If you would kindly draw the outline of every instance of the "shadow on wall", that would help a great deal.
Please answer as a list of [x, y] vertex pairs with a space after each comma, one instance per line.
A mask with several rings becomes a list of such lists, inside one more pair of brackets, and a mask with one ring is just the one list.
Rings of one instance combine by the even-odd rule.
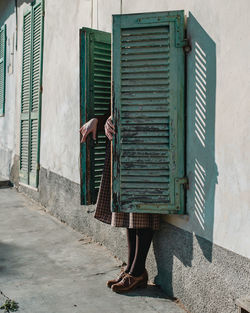
[[[163, 286], [169, 296], [174, 296], [173, 282], [176, 287], [179, 283], [178, 290], [184, 289], [183, 282], [179, 280], [180, 276], [185, 277], [185, 270], [192, 266], [193, 254], [193, 234], [194, 232], [203, 255], [210, 263], [212, 259], [213, 226], [214, 222], [214, 208], [215, 188], [217, 181], [218, 172], [215, 160], [215, 114], [216, 80], [216, 44], [201, 26], [190, 12], [187, 22], [187, 34], [191, 44], [192, 49], [187, 58], [187, 110], [186, 133], [187, 173], [190, 187], [187, 193], [187, 209], [189, 217], [189, 221], [184, 226], [188, 231], [183, 231], [179, 228], [169, 224], [164, 224], [162, 228], [156, 235], [154, 241], [154, 248], [158, 269], [158, 275], [156, 278], [156, 282]], [[173, 265], [176, 270], [173, 272]], [[178, 273], [175, 279], [176, 272]]]
[[[190, 183], [190, 189], [187, 196], [187, 204], [188, 212], [192, 226], [191, 230], [195, 233], [203, 253], [207, 260], [212, 261], [212, 248], [213, 236], [214, 214], [215, 187], [217, 183], [218, 170], [215, 161], [215, 112], [216, 90], [216, 44], [200, 25], [191, 12], [188, 19], [188, 36], [191, 40], [192, 46], [192, 53], [188, 56], [187, 68], [188, 74], [187, 93], [187, 173]], [[200, 236], [209, 240], [210, 244], [210, 248], [206, 246], [203, 250], [203, 241]]]
[[10, 2], [8, 1], [0, 1], [0, 27], [4, 24], [9, 17], [10, 16], [15, 12], [15, 2], [14, 0]]
[[25, 3], [29, 4], [33, 2], [35, 0], [17, 0], [17, 6], [21, 6], [24, 2]]
[[[10, 1], [0, 1], [0, 26], [4, 24], [9, 17], [10, 16], [15, 13], [16, 9], [16, 6], [20, 7], [24, 3], [29, 4], [33, 2], [33, 0], [14, 0]], [[22, 16], [21, 17], [22, 19]]]

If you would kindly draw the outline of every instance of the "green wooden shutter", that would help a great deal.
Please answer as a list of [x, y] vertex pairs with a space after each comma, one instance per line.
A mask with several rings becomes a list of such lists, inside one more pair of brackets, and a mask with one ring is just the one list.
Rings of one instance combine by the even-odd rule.
[[[95, 116], [99, 116], [103, 115], [109, 111], [111, 92], [111, 34], [104, 32], [87, 28], [82, 28], [80, 32], [81, 62], [80, 74], [81, 90], [81, 125]], [[97, 144], [94, 142], [91, 135], [87, 138], [86, 145], [82, 143], [81, 150], [81, 204], [94, 204], [96, 201], [100, 184], [105, 158], [105, 147], [106, 137], [104, 131], [99, 131]]]
[[42, 63], [43, 37], [43, 0], [38, 0], [29, 7], [24, 15], [23, 30], [23, 54], [22, 77], [21, 108], [20, 151], [20, 181], [37, 188], [38, 183], [40, 132], [41, 99]]
[[184, 174], [184, 54], [183, 50], [184, 42], [184, 11], [179, 11], [121, 15], [113, 15], [113, 81], [114, 87], [113, 116], [116, 127], [117, 135], [113, 137], [112, 154], [112, 207], [112, 211], [160, 213], [184, 213], [184, 194], [183, 185], [185, 181]]
[[30, 117], [30, 155], [29, 182], [30, 186], [38, 187], [38, 182], [40, 146], [40, 126], [41, 104], [42, 80], [42, 63], [43, 41], [43, 2], [41, 1], [36, 1], [36, 3], [33, 7], [33, 18], [32, 41], [32, 65], [31, 88], [31, 94]]
[[4, 115], [5, 105], [5, 94], [6, 74], [6, 25], [5, 25], [0, 28], [0, 116]]
[[31, 64], [32, 42], [31, 38], [32, 32], [32, 10], [33, 9], [29, 8], [24, 15], [23, 24], [23, 50], [22, 73], [22, 79], [21, 102], [20, 141], [20, 173], [19, 171], [20, 182], [28, 184], [29, 162], [29, 153], [30, 147], [29, 143], [30, 119], [30, 102], [31, 94], [30, 90], [31, 70]]

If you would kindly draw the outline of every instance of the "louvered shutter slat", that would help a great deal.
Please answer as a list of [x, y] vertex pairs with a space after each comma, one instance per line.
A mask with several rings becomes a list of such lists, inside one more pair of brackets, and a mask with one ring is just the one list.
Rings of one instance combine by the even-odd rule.
[[[111, 84], [111, 44], [110, 39], [111, 35], [106, 33], [98, 32], [95, 31], [91, 34], [93, 54], [93, 60], [89, 62], [93, 67], [92, 71], [93, 83], [93, 92], [94, 115], [96, 116], [105, 114], [109, 110], [110, 102], [110, 89], [105, 88], [107, 83]], [[92, 160], [91, 165], [93, 178], [90, 183], [91, 203], [95, 203], [99, 189], [102, 175], [102, 171], [104, 166], [106, 145], [106, 137], [104, 131], [100, 131], [98, 135], [98, 145], [94, 145], [92, 153]], [[100, 85], [101, 84], [102, 88], [100, 91]]]
[[[111, 84], [111, 35], [112, 34], [87, 28], [83, 28], [81, 31], [81, 42], [82, 52], [81, 74], [82, 94], [86, 95], [82, 99], [82, 105], [81, 109], [82, 123], [86, 122], [95, 116], [102, 116], [110, 110]], [[104, 131], [99, 131], [98, 136], [98, 144], [94, 144], [92, 138], [87, 138], [86, 146], [82, 144], [81, 155], [82, 177], [82, 183], [81, 204], [94, 204], [96, 201], [100, 185], [105, 158], [106, 142], [106, 137]]]
[[30, 8], [24, 16], [23, 21], [23, 53], [22, 76], [21, 103], [21, 116], [20, 153], [20, 171], [19, 175], [20, 179], [20, 182], [27, 184], [29, 183], [28, 175], [29, 171], [29, 152], [30, 148], [29, 139], [30, 128], [29, 124], [30, 98], [31, 93], [30, 89], [31, 69], [31, 58], [32, 48], [31, 44], [32, 28], [32, 11]]
[[[184, 28], [182, 11], [175, 12], [151, 13], [113, 16], [113, 40], [114, 62], [113, 78], [114, 88], [114, 99], [113, 106], [114, 122], [117, 127], [117, 135], [113, 138], [112, 155], [113, 162], [112, 169], [112, 211], [135, 212], [168, 213], [180, 213], [180, 197], [183, 205], [183, 192], [176, 180], [184, 178], [184, 157], [180, 163], [176, 153], [184, 153], [183, 128], [183, 118], [184, 108], [183, 97], [184, 87], [183, 83], [184, 75], [184, 56], [181, 46], [177, 48], [176, 40], [183, 40]], [[177, 27], [180, 33], [177, 38]]]

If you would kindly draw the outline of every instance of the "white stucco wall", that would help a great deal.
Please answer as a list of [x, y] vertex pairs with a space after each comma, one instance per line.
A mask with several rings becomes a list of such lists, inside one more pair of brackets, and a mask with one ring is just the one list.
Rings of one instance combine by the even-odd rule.
[[0, 1], [0, 26], [6, 24], [7, 30], [6, 58], [6, 73], [5, 108], [5, 112], [4, 116], [0, 116], [0, 176], [7, 178], [9, 178], [10, 173], [13, 162], [15, 146], [15, 136], [14, 129], [16, 128], [15, 123], [15, 113], [16, 115], [15, 106], [15, 64], [14, 60], [15, 52], [15, 37], [16, 33], [15, 31], [16, 25], [15, 10], [14, 1], [10, 1], [7, 5], [6, 1]]
[[42, 110], [41, 137], [41, 149], [40, 162], [42, 166], [71, 180], [79, 183], [79, 113], [80, 115], [79, 105], [79, 29], [84, 25], [90, 26], [91, 18], [91, 1], [59, 1], [48, 0], [45, 4], [44, 54], [43, 81]]
[[100, 2], [87, 0], [79, 1], [57, 1], [47, 0], [45, 3], [45, 28], [43, 86], [42, 113], [41, 136], [41, 151], [40, 160], [41, 166], [67, 178], [75, 182], [80, 183], [80, 176], [79, 172], [80, 164], [80, 139], [79, 135], [80, 121], [80, 106], [79, 99], [80, 95], [79, 82], [79, 29], [83, 27], [91, 27], [104, 30], [111, 27], [112, 19], [111, 13], [120, 13], [120, 4], [116, 1]]

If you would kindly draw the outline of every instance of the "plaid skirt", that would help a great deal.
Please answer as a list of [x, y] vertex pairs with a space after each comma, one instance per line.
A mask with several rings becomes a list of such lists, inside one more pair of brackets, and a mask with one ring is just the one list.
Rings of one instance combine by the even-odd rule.
[[110, 163], [111, 144], [108, 139], [106, 142], [106, 151], [105, 162], [97, 200], [95, 213], [94, 216], [97, 219], [112, 226], [118, 227], [135, 228], [151, 228], [155, 230], [159, 229], [160, 223], [160, 214], [143, 213], [139, 213], [111, 212], [111, 172]]

